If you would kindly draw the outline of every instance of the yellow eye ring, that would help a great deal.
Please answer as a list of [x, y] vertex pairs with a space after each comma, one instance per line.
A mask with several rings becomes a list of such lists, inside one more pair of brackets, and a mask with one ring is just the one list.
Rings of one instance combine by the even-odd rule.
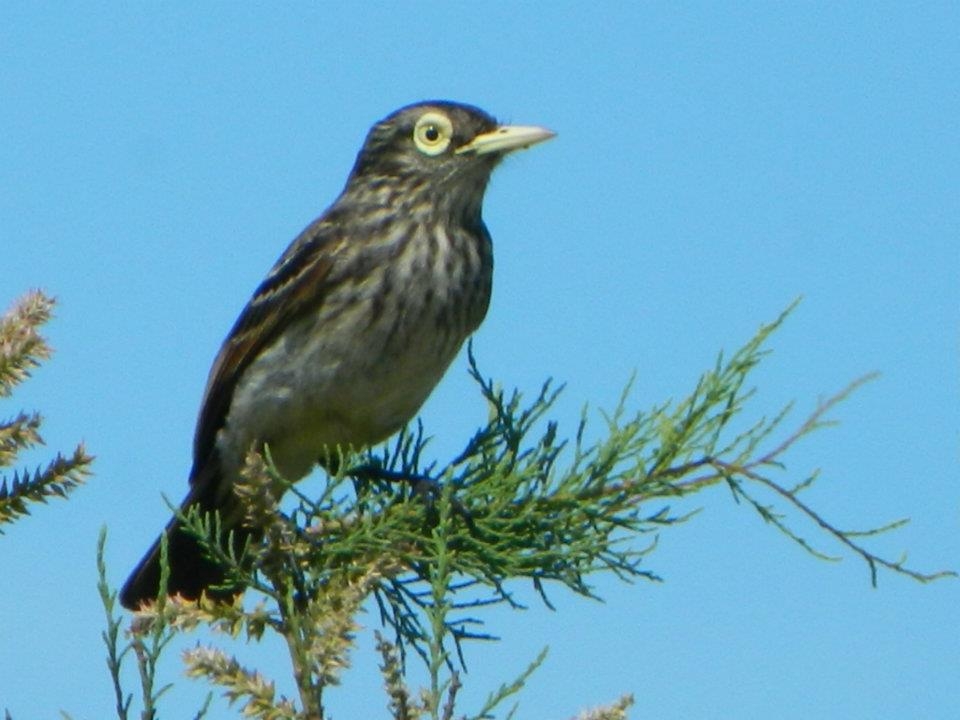
[[434, 156], [441, 154], [449, 147], [453, 133], [452, 123], [446, 115], [436, 112], [427, 112], [418, 119], [413, 132], [413, 139], [418, 150], [427, 155]]

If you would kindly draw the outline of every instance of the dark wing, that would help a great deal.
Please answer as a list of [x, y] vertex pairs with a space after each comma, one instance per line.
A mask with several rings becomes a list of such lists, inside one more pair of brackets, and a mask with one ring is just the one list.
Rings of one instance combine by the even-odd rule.
[[224, 425], [238, 381], [251, 362], [294, 320], [320, 306], [327, 294], [325, 284], [333, 265], [334, 257], [343, 242], [334, 225], [320, 218], [303, 231], [278, 261], [242, 312], [220, 350], [211, 369], [201, 405], [194, 441], [194, 461], [191, 484], [199, 477], [214, 450], [217, 433]]

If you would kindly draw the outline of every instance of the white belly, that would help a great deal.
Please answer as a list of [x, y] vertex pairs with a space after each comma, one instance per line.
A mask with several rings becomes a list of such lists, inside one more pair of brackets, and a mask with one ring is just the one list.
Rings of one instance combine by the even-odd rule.
[[[465, 301], [461, 295], [444, 300], [435, 277], [428, 277], [412, 286], [395, 290], [403, 300], [399, 313], [395, 304], [376, 302], [372, 288], [378, 288], [378, 276], [366, 284], [337, 286], [315, 315], [300, 318], [250, 364], [236, 386], [224, 428], [218, 434], [217, 443], [226, 476], [235, 476], [252, 444], [267, 442], [277, 468], [288, 480], [296, 481], [308, 473], [319, 459], [339, 445], [359, 448], [384, 440], [413, 418], [482, 316], [482, 311], [473, 323], [451, 321], [450, 303], [461, 305]], [[474, 284], [489, 292], [489, 276]]]

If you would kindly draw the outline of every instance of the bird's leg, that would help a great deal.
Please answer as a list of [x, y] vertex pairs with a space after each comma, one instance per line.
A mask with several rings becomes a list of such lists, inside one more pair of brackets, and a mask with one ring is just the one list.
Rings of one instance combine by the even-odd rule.
[[382, 481], [393, 484], [400, 483], [408, 484], [412, 488], [415, 495], [427, 497], [434, 501], [439, 495], [440, 491], [439, 483], [426, 475], [393, 471], [372, 463], [367, 463], [350, 468], [346, 471], [346, 475], [361, 482]]
[[[427, 499], [427, 504], [431, 509], [441, 493], [440, 483], [426, 475], [411, 473], [392, 471], [372, 463], [366, 463], [349, 469], [345, 474], [360, 482], [383, 481], [393, 484], [398, 483], [407, 483], [412, 489], [414, 496]], [[451, 496], [451, 501], [455, 513], [465, 520], [472, 527], [472, 519], [468, 510], [455, 496]]]

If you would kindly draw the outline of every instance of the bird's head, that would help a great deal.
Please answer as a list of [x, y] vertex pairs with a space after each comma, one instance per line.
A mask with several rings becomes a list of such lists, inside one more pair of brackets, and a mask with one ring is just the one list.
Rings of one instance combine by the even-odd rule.
[[402, 108], [376, 124], [369, 132], [349, 178], [347, 188], [375, 193], [383, 203], [394, 200], [392, 189], [409, 196], [426, 194], [432, 196], [434, 202], [463, 200], [477, 211], [492, 170], [503, 157], [511, 152], [553, 138], [554, 132], [541, 127], [500, 124], [490, 115], [476, 107], [444, 101], [432, 101], [419, 103]]

